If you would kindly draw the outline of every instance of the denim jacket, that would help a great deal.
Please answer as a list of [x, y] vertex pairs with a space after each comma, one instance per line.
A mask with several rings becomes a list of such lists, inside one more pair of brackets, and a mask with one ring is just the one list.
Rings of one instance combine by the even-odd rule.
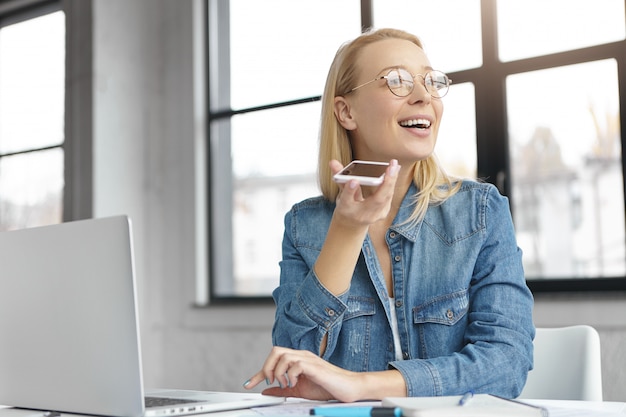
[[459, 395], [471, 390], [477, 393], [489, 393], [511, 398], [518, 396], [525, 383], [528, 371], [532, 368], [534, 328], [532, 317], [533, 298], [525, 282], [520, 250], [517, 246], [508, 201], [490, 184], [464, 181], [460, 191], [440, 205], [430, 207], [422, 221], [416, 224], [403, 223], [411, 214], [416, 187], [410, 188], [386, 237], [391, 257], [396, 312], [403, 360], [396, 360], [390, 320], [390, 304], [382, 273], [370, 237], [366, 236], [348, 291], [338, 297], [327, 291], [315, 275], [313, 267], [323, 245], [335, 205], [321, 197], [309, 199], [295, 205], [286, 215], [280, 285], [273, 293], [276, 309], [273, 337], [274, 345], [307, 350], [319, 354], [323, 336], [328, 335], [324, 359], [342, 368], [354, 371], [374, 371], [397, 369], [406, 381], [408, 396]]

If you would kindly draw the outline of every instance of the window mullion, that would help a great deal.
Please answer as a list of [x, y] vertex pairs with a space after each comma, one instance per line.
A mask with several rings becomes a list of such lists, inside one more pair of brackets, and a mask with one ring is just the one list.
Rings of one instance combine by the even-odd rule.
[[210, 124], [209, 129], [210, 142], [207, 147], [208, 151], [209, 171], [208, 175], [209, 201], [209, 266], [211, 299], [215, 293], [223, 292], [230, 293], [233, 289], [233, 262], [215, 262], [216, 259], [233, 259], [232, 241], [233, 231], [232, 217], [233, 207], [232, 195], [233, 185], [232, 175], [226, 173], [232, 173], [231, 138], [231, 117], [216, 119], [217, 109], [231, 109], [230, 32], [230, 5], [228, 0], [209, 0], [207, 9], [209, 24], [209, 54], [208, 59], [209, 73], [209, 98], [208, 103]]
[[360, 0], [361, 14], [361, 26], [363, 33], [374, 26], [372, 7], [372, 0]]
[[476, 90], [476, 120], [478, 177], [497, 185], [501, 193], [506, 195], [510, 194], [507, 136], [506, 109], [505, 74], [501, 71], [502, 66], [498, 59], [497, 20], [496, 0], [481, 0], [483, 58], [483, 66], [482, 71], [476, 72], [478, 76], [475, 80]]

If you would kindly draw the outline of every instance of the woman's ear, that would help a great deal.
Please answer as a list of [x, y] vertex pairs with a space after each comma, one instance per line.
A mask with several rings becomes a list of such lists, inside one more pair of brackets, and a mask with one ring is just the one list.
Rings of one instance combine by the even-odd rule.
[[356, 123], [352, 115], [350, 105], [348, 101], [342, 96], [338, 96], [334, 98], [334, 112], [337, 119], [344, 129], [349, 130], [356, 130]]

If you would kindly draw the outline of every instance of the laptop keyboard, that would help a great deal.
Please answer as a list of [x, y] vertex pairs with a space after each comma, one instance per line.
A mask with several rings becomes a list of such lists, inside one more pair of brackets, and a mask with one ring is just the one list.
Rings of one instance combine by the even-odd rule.
[[178, 398], [151, 397], [145, 397], [145, 407], [148, 408], [155, 407], [168, 406], [180, 404], [193, 403], [200, 402], [193, 400]]

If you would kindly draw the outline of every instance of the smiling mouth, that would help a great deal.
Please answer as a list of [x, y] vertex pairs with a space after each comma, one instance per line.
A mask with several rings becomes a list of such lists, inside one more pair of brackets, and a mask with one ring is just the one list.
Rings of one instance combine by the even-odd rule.
[[410, 128], [427, 129], [431, 126], [431, 122], [429, 120], [425, 119], [409, 119], [411, 120], [406, 120], [399, 122], [399, 125], [406, 128]]

